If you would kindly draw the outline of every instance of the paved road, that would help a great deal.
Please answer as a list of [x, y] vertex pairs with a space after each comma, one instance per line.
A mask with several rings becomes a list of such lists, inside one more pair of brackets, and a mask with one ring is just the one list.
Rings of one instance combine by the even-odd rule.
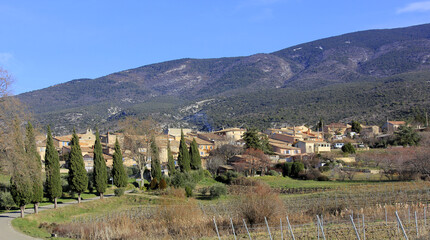
[[[19, 232], [12, 227], [11, 221], [16, 218], [21, 216], [20, 215], [20, 211], [18, 210], [13, 212], [0, 214], [0, 240], [33, 240], [38, 238], [35, 238], [31, 237]], [[53, 205], [48, 205], [39, 207], [39, 211], [47, 210], [49, 209], [53, 209], [55, 205], [51, 204]], [[58, 204], [58, 207], [62, 207], [70, 205], [75, 204], [78, 202], [76, 201], [71, 201], [73, 202], [61, 203], [63, 204]], [[33, 208], [30, 208], [25, 210], [25, 214], [30, 214], [34, 213]], [[84, 202], [99, 199], [99, 197], [94, 197], [96, 198], [86, 199], [82, 201]], [[112, 195], [105, 195], [105, 197], [110, 197], [114, 195]]]

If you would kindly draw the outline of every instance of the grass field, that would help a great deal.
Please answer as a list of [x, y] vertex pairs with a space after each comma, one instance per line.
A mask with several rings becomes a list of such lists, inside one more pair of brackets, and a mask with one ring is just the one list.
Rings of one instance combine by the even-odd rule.
[[362, 180], [352, 181], [327, 181], [299, 180], [293, 179], [289, 177], [275, 176], [260, 176], [262, 177], [255, 177], [266, 183], [270, 186], [274, 188], [319, 188], [323, 187], [328, 188], [334, 188], [344, 186], [361, 184], [374, 183], [374, 182]]
[[76, 204], [71, 206], [62, 207], [54, 210], [42, 211], [37, 215], [27, 215], [24, 219], [18, 218], [13, 220], [12, 223], [13, 227], [26, 234], [34, 237], [46, 239], [51, 237], [51, 234], [44, 228], [40, 228], [41, 224], [49, 225], [53, 223], [59, 224], [72, 221], [78, 217], [95, 216], [114, 210], [118, 211], [129, 208], [132, 206], [137, 206], [148, 203], [150, 200], [144, 197], [134, 196], [125, 196], [120, 198], [114, 197], [101, 200], [96, 200], [89, 202], [82, 203], [79, 205]]
[[[77, 197], [63, 197], [65, 198], [60, 198], [57, 200], [58, 204], [60, 204], [75, 201], [77, 200]], [[82, 200], [89, 199], [97, 197], [97, 195], [94, 191], [94, 193], [85, 192], [81, 194], [81, 198]], [[43, 197], [43, 201], [39, 204], [39, 208], [41, 206], [51, 205], [54, 203], [48, 200], [50, 199], [44, 198]], [[105, 195], [113, 194], [113, 188], [108, 188], [105, 193]], [[14, 211], [20, 208], [16, 207], [10, 210], [0, 210], [0, 214], [2, 212], [4, 212]], [[35, 206], [32, 204], [28, 204], [27, 203], [26, 208], [32, 208]]]

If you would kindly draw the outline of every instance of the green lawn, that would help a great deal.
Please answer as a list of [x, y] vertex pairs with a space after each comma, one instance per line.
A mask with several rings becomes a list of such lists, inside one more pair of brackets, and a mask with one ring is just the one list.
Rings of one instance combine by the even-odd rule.
[[208, 187], [218, 184], [223, 184], [218, 182], [217, 181], [210, 177], [206, 177], [204, 178], [200, 181], [198, 183], [196, 187], [197, 189], [200, 188], [204, 187]]
[[[108, 212], [117, 211], [130, 208], [132, 206], [139, 206], [143, 204], [147, 204], [150, 200], [143, 196], [126, 196], [128, 195], [119, 198], [117, 197], [106, 198], [103, 200], [96, 200], [79, 204], [81, 205], [75, 204], [59, 208], [54, 210], [42, 211], [37, 215], [32, 214], [28, 215], [24, 218], [17, 218], [12, 221], [12, 224], [14, 228], [28, 235], [39, 238], [45, 239], [50, 238], [50, 234], [44, 229], [39, 227], [41, 223], [48, 224], [69, 222], [73, 219], [81, 217], [102, 215]], [[55, 238], [58, 239], [65, 239], [63, 238]]]
[[296, 180], [289, 177], [275, 176], [263, 176], [259, 177], [255, 177], [255, 178], [267, 183], [270, 186], [274, 188], [307, 188], [328, 187], [333, 188], [350, 185], [367, 183], [365, 182], [367, 181], [324, 181], [302, 180]]
[[[77, 199], [77, 195], [73, 196], [75, 197], [70, 197], [60, 198], [57, 200], [58, 204], [70, 202], [78, 200]], [[81, 196], [82, 200], [89, 199], [93, 198], [98, 197], [95, 192], [91, 193], [87, 192], [85, 192], [81, 194]], [[53, 205], [52, 204], [54, 203], [49, 201], [49, 199], [45, 198], [44, 198], [42, 202], [41, 202], [39, 206]], [[114, 188], [110, 188], [110, 187], [106, 189], [105, 195], [113, 194], [114, 192]], [[35, 206], [32, 204], [28, 204], [27, 203], [26, 208], [32, 208]], [[0, 214], [2, 212], [9, 212], [6, 210], [0, 210]], [[19, 208], [16, 208], [14, 209], [8, 211], [14, 211], [18, 209]]]

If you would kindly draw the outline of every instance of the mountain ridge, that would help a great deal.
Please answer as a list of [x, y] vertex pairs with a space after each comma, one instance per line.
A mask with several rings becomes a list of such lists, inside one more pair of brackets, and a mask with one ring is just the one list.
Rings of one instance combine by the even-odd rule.
[[[67, 130], [70, 124], [81, 126], [101, 123], [113, 126], [115, 121], [129, 115], [147, 116], [151, 115], [161, 118], [171, 118], [164, 123], [171, 124], [179, 120], [200, 125], [192, 120], [194, 112], [176, 113], [178, 108], [206, 99], [233, 99], [237, 96], [255, 92], [268, 91], [280, 92], [276, 89], [286, 89], [285, 92], [305, 92], [314, 91], [318, 95], [318, 89], [327, 87], [340, 88], [346, 84], [377, 84], [395, 75], [421, 73], [426, 76], [430, 70], [430, 23], [404, 28], [359, 31], [300, 44], [270, 53], [260, 53], [248, 56], [202, 59], [185, 58], [147, 65], [114, 73], [94, 79], [78, 79], [43, 89], [17, 95], [19, 99], [28, 105], [34, 112], [36, 119], [43, 125], [48, 123], [47, 116], [55, 127]], [[67, 124], [67, 118], [57, 124], [53, 121], [72, 113], [80, 113], [82, 117]], [[201, 107], [200, 111], [207, 113], [216, 108], [217, 100]], [[208, 121], [212, 121], [215, 128], [220, 126], [216, 116], [207, 115]], [[293, 120], [284, 119], [286, 123], [297, 123]], [[161, 110], [153, 109], [152, 105], [159, 105]], [[251, 112], [258, 112], [258, 109], [247, 109]], [[427, 109], [427, 103], [421, 107]], [[283, 106], [278, 108], [282, 112]], [[305, 102], [300, 104], [306, 106]]]

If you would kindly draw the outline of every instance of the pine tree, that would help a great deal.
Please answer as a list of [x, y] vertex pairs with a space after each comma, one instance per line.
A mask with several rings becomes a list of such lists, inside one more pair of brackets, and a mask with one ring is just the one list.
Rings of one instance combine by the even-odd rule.
[[43, 187], [42, 172], [41, 159], [39, 154], [37, 151], [36, 142], [33, 127], [31, 123], [28, 123], [26, 130], [25, 149], [27, 157], [30, 161], [28, 166], [31, 170], [31, 180], [33, 181], [32, 188], [33, 189], [31, 202], [34, 204], [34, 211], [37, 215], [39, 203], [43, 200]]
[[169, 176], [173, 176], [173, 173], [174, 175], [176, 169], [175, 168], [175, 164], [173, 156], [171, 150], [170, 145], [170, 141], [168, 141], [167, 148], [167, 155], [168, 161], [167, 165], [169, 174]]
[[57, 200], [62, 194], [62, 188], [60, 170], [59, 157], [57, 152], [54, 146], [50, 128], [48, 125], [47, 132], [47, 138], [45, 154], [45, 165], [46, 179], [45, 186], [46, 194], [51, 201], [54, 201], [54, 208], [57, 208]]
[[107, 171], [105, 159], [104, 160], [102, 148], [100, 140], [99, 132], [97, 129], [96, 134], [96, 139], [94, 149], [94, 161], [93, 176], [93, 180], [94, 186], [96, 190], [100, 195], [100, 199], [103, 199], [103, 195], [106, 190], [107, 186]]
[[115, 186], [119, 188], [126, 187], [127, 185], [127, 178], [123, 164], [123, 160], [122, 154], [118, 140], [119, 139], [116, 139], [115, 146], [115, 151], [113, 157], [113, 165], [112, 172], [113, 182]]
[[159, 151], [154, 138], [152, 138], [151, 143], [151, 176], [159, 182], [161, 181], [162, 173], [161, 174], [161, 169], [159, 157]]
[[190, 146], [190, 152], [189, 150], [191, 160], [190, 163], [191, 169], [196, 170], [198, 170], [202, 168], [201, 163], [201, 159], [197, 143], [195, 139], [194, 138]]
[[248, 150], [248, 148], [258, 149], [262, 150], [262, 147], [259, 135], [257, 129], [253, 128], [245, 132], [243, 136], [243, 140], [244, 140], [246, 144], [245, 146]]
[[71, 151], [69, 157], [69, 174], [68, 179], [69, 185], [73, 191], [75, 191], [78, 195], [78, 203], [82, 202], [81, 201], [81, 193], [87, 189], [88, 185], [88, 178], [81, 150], [79, 143], [79, 139], [77, 135], [75, 129], [73, 132], [72, 139], [70, 143], [71, 147]]
[[190, 167], [190, 157], [189, 153], [188, 148], [185, 142], [183, 131], [181, 129], [181, 136], [179, 148], [178, 159], [178, 163], [182, 172], [189, 172], [191, 168]]

